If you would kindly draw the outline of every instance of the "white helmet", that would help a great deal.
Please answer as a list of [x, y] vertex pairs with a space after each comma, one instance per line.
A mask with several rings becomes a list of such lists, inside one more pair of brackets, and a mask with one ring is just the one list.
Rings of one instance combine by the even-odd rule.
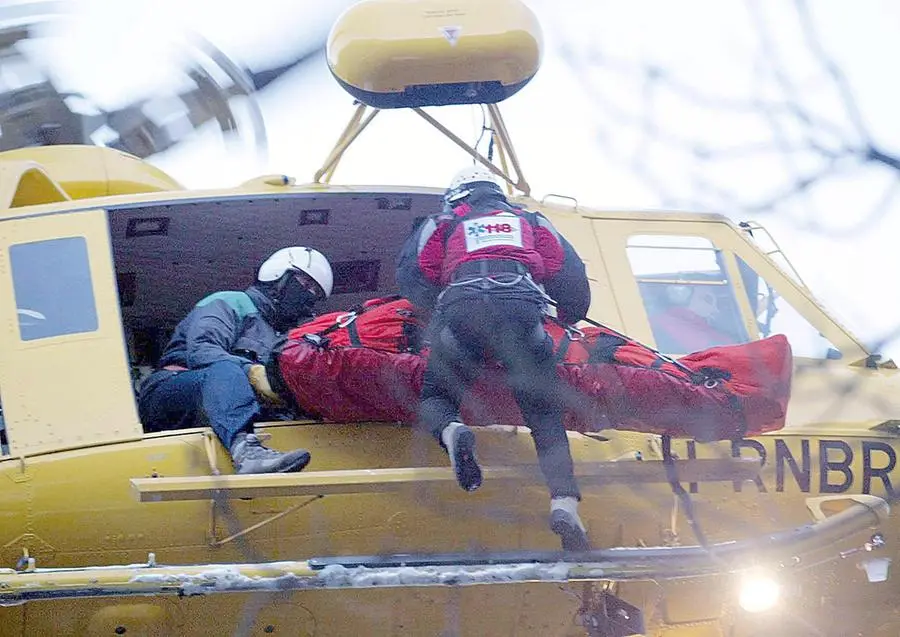
[[451, 181], [445, 195], [445, 203], [452, 203], [460, 200], [471, 194], [471, 189], [475, 184], [480, 183], [494, 187], [498, 193], [502, 194], [502, 190], [498, 181], [493, 172], [479, 164], [478, 166], [470, 166], [458, 172]]
[[281, 249], [272, 254], [259, 268], [257, 279], [261, 282], [275, 282], [290, 270], [303, 272], [316, 281], [325, 293], [326, 298], [330, 296], [333, 288], [333, 273], [327, 258], [320, 252], [312, 248], [295, 246]]

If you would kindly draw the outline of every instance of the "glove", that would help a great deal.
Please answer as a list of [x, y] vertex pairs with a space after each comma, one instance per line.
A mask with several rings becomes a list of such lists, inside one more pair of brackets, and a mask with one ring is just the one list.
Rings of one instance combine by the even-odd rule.
[[269, 406], [276, 407], [284, 407], [285, 403], [282, 399], [272, 388], [268, 379], [265, 366], [261, 364], [253, 364], [248, 368], [247, 373], [250, 383], [258, 397]]

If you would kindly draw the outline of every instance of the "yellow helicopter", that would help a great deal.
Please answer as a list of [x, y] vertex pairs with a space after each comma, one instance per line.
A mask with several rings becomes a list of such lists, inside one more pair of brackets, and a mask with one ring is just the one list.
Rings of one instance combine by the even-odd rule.
[[[897, 635], [900, 625], [889, 567], [900, 538], [890, 518], [900, 445], [900, 377], [892, 361], [882, 361], [821, 306], [762, 227], [711, 214], [596, 210], [564, 198], [533, 200], [498, 104], [527, 84], [540, 65], [542, 41], [536, 17], [518, 0], [367, 0], [345, 11], [328, 40], [328, 68], [358, 103], [350, 121], [311, 183], [301, 185], [284, 175], [266, 175], [229, 189], [191, 191], [139, 158], [115, 149], [82, 145], [29, 146], [0, 153], [0, 388], [3, 424], [0, 435], [0, 635], [354, 635], [587, 635], [596, 636]], [[396, 423], [281, 421], [258, 424], [278, 448], [312, 449], [311, 467], [298, 474], [234, 475], [225, 451], [206, 427], [145, 434], [135, 408], [134, 379], [153, 367], [169, 332], [200, 297], [219, 289], [242, 289], [256, 264], [290, 237], [322, 247], [335, 265], [334, 310], [397, 291], [391, 272], [400, 243], [416, 219], [440, 209], [442, 189], [336, 185], [330, 181], [343, 155], [383, 109], [409, 109], [506, 182], [514, 201], [545, 214], [575, 247], [587, 267], [592, 295], [591, 318], [673, 355], [687, 354], [657, 320], [658, 305], [700, 289], [712, 295], [733, 344], [786, 333], [796, 359], [786, 427], [758, 437], [708, 443], [615, 429], [568, 435], [584, 493], [583, 516], [597, 551], [563, 554], [545, 522], [541, 483], [530, 438], [521, 427], [494, 425], [476, 431], [486, 482], [476, 494], [461, 493], [441, 451], [410, 428]], [[497, 164], [443, 125], [426, 107], [484, 103], [490, 119]]]

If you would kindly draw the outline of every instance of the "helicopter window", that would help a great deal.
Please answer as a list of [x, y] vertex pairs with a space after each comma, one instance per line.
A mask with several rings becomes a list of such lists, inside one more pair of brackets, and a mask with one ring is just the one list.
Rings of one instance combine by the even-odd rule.
[[764, 337], [780, 333], [787, 337], [795, 356], [823, 359], [841, 359], [841, 353], [786, 300], [778, 295], [771, 286], [744, 261], [737, 256], [738, 266], [748, 295], [751, 308], [756, 317], [760, 335]]
[[627, 252], [651, 326], [656, 346], [663, 352], [677, 354], [689, 353], [716, 346], [748, 342], [750, 337], [742, 320], [736, 300], [734, 289], [724, 267], [720, 252], [707, 238], [690, 236], [652, 235], [637, 235], [629, 238]]
[[27, 341], [63, 335], [90, 332], [98, 329], [98, 320], [91, 277], [86, 240], [82, 237], [63, 238], [11, 245], [9, 252], [20, 335], [22, 341]]

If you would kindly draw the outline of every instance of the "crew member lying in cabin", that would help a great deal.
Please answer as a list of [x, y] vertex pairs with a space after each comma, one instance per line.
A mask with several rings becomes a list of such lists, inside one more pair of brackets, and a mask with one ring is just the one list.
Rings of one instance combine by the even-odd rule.
[[209, 425], [230, 453], [237, 473], [242, 474], [300, 471], [310, 462], [310, 453], [303, 448], [283, 453], [264, 447], [252, 427], [265, 407], [279, 407], [285, 404], [269, 383], [265, 367], [272, 358], [274, 348], [288, 329], [311, 317], [313, 305], [331, 295], [333, 281], [332, 269], [326, 257], [314, 249], [303, 247], [288, 247], [275, 252], [259, 268], [255, 283], [244, 291], [217, 292], [201, 300], [178, 325], [154, 372], [141, 384], [138, 401], [140, 417], [147, 432]]

